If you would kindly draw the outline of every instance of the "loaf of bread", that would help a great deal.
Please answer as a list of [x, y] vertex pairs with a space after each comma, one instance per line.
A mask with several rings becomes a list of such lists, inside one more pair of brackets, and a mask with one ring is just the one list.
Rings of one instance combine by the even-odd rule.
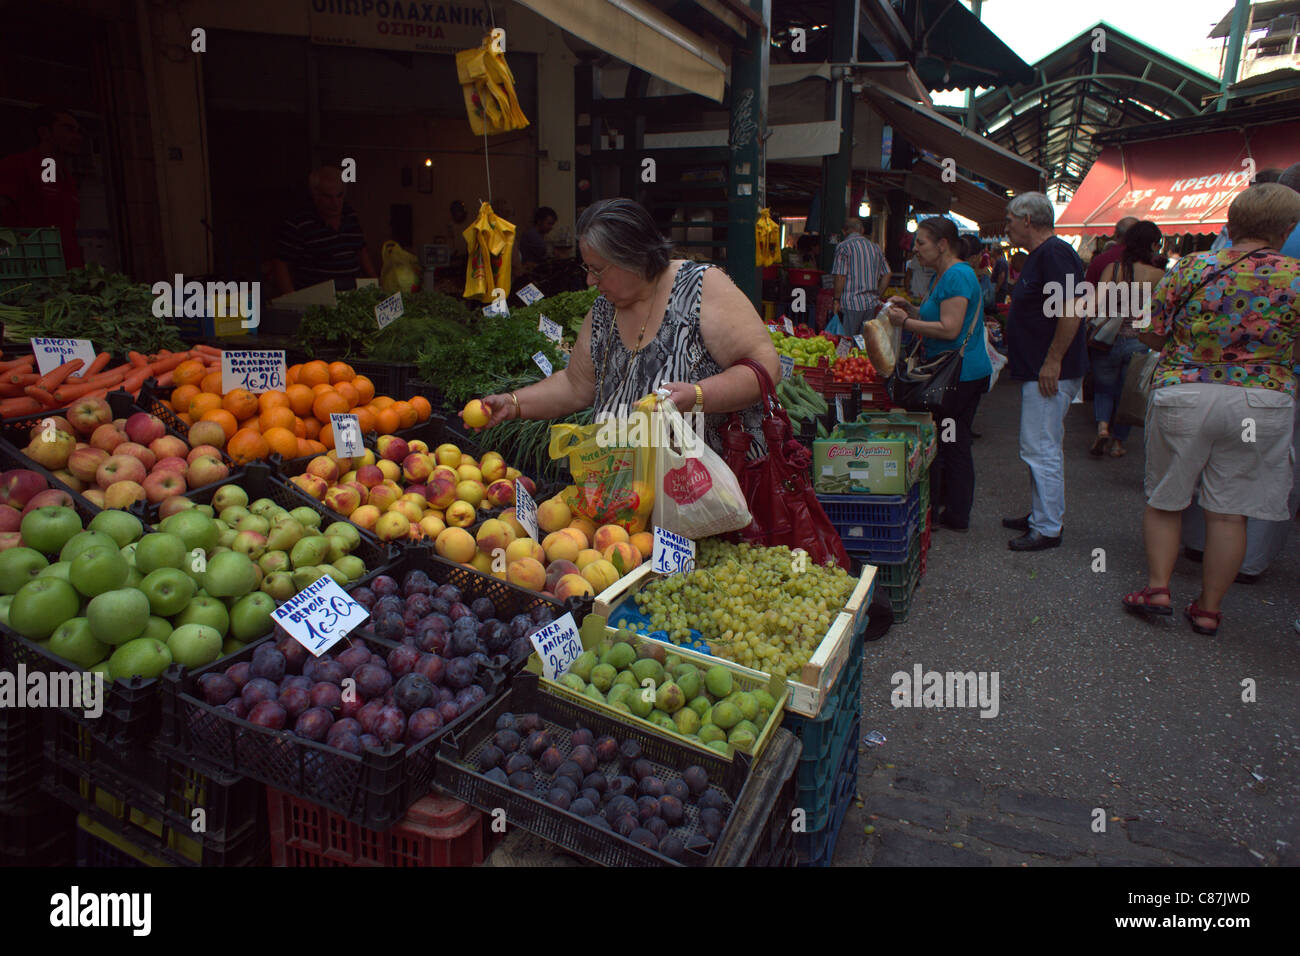
[[862, 332], [869, 360], [881, 377], [887, 377], [894, 372], [896, 358], [890, 324], [885, 314], [885, 307], [876, 318], [863, 324]]

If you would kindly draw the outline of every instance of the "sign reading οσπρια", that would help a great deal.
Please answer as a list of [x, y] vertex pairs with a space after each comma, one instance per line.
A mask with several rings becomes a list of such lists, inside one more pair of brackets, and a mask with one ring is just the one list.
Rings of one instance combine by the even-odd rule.
[[320, 656], [369, 616], [369, 612], [346, 593], [332, 577], [325, 575], [308, 585], [272, 612], [273, 619], [315, 656]]
[[353, 413], [331, 413], [331, 427], [335, 450], [339, 456], [351, 458], [361, 456], [365, 453], [361, 429], [357, 415]]
[[572, 613], [567, 613], [558, 619], [531, 634], [529, 638], [541, 660], [545, 677], [553, 681], [565, 673], [582, 652], [582, 646], [577, 626]]
[[382, 330], [404, 314], [404, 306], [400, 291], [378, 303], [374, 310], [378, 327]]
[[694, 541], [684, 536], [655, 526], [652, 556], [652, 571], [666, 575], [689, 573], [694, 570], [696, 545]]
[[537, 520], [537, 507], [535, 501], [527, 489], [517, 478], [515, 484], [516, 506], [516, 518], [535, 541], [539, 540], [539, 526]]
[[44, 375], [64, 364], [79, 358], [83, 360], [82, 371], [91, 365], [96, 357], [92, 341], [87, 339], [32, 338], [30, 342], [35, 358], [39, 374]]
[[286, 371], [285, 352], [281, 350], [253, 351], [227, 351], [222, 352], [222, 384], [223, 394], [240, 387], [256, 394], [268, 391], [284, 391], [286, 383]]

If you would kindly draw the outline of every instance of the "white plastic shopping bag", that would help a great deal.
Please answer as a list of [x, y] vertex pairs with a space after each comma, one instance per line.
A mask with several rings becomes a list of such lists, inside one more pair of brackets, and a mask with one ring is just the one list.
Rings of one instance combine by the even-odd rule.
[[[662, 391], [656, 393], [655, 460], [656, 491], [652, 519], [654, 525], [695, 540], [741, 529], [749, 525], [752, 519], [736, 476], [722, 458], [708, 446], [703, 437], [702, 415], [692, 415], [689, 422]], [[691, 426], [699, 422], [699, 432]]]

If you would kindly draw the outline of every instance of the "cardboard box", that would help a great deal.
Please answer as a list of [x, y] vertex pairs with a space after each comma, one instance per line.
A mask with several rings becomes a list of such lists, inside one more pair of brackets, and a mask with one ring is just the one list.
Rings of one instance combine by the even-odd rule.
[[853, 493], [891, 495], [906, 494], [924, 471], [924, 449], [920, 442], [901, 439], [861, 441], [844, 441], [818, 438], [813, 444], [813, 485], [817, 492], [829, 494], [844, 494]]
[[900, 409], [894, 409], [887, 412], [866, 412], [859, 417], [859, 421], [886, 424], [890, 426], [914, 426], [924, 447], [924, 462], [926, 466], [933, 462], [937, 454], [937, 426], [931, 414], [924, 412], [913, 412]]

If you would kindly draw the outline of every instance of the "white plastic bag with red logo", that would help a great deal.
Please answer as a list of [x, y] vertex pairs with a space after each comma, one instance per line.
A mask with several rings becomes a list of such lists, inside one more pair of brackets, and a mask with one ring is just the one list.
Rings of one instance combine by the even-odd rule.
[[654, 525], [696, 540], [741, 529], [749, 525], [752, 519], [736, 476], [722, 458], [706, 444], [703, 435], [703, 414], [694, 413], [685, 417], [661, 392], [656, 407], [656, 425], [653, 433], [656, 489], [652, 519]]

